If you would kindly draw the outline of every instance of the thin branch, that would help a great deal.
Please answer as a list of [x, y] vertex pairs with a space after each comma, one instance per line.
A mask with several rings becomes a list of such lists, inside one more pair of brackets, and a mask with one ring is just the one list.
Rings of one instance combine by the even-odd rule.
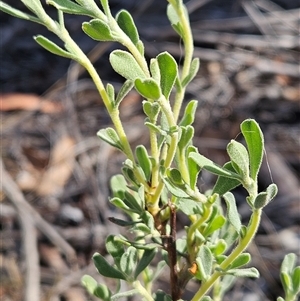
[[5, 169], [3, 165], [2, 159], [0, 157], [0, 162], [1, 184], [3, 190], [5, 194], [11, 201], [15, 207], [17, 211], [22, 231], [22, 235], [24, 254], [26, 267], [25, 278], [25, 288], [24, 301], [40, 301], [40, 277], [39, 258], [37, 240], [37, 235], [35, 225], [33, 220], [31, 214], [25, 205], [26, 201], [22, 193], [11, 177]]

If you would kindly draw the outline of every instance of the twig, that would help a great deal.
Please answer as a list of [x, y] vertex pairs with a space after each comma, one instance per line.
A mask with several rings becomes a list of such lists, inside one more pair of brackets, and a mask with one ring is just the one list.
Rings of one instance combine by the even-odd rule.
[[276, 34], [270, 23], [265, 19], [265, 15], [263, 14], [258, 10], [253, 2], [254, 1], [244, 1], [246, 0], [242, 1], [242, 5], [244, 9], [262, 33], [263, 34], [269, 36], [269, 35], [274, 36], [276, 36]]
[[24, 301], [40, 301], [40, 279], [39, 258], [37, 242], [37, 235], [35, 226], [31, 214], [28, 210], [25, 205], [26, 201], [22, 193], [9, 174], [8, 174], [3, 165], [2, 159], [0, 157], [0, 170], [1, 176], [2, 188], [5, 194], [11, 201], [15, 207], [17, 211], [21, 226], [23, 235], [22, 234], [26, 269], [25, 279], [26, 284], [25, 289]]

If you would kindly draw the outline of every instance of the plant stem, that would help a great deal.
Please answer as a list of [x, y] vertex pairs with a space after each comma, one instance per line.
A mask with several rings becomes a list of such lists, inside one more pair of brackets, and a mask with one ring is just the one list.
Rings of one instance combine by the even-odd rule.
[[[230, 265], [248, 246], [253, 239], [257, 231], [260, 222], [262, 210], [260, 209], [254, 209], [249, 224], [247, 228], [247, 232], [244, 238], [242, 238], [237, 246], [227, 258], [228, 259], [224, 260], [220, 266], [220, 270], [226, 270]], [[223, 275], [220, 271], [215, 271], [209, 279], [201, 285], [200, 289], [196, 293], [191, 301], [197, 301], [201, 300], [204, 296], [210, 289], [218, 278]]]
[[154, 301], [153, 297], [150, 294], [141, 284], [140, 281], [137, 280], [132, 283], [133, 287], [139, 291], [140, 295], [142, 295], [146, 301]]

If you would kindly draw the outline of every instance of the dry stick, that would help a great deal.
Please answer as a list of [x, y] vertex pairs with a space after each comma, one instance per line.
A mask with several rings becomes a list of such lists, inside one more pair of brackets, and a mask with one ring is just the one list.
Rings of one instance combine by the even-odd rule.
[[251, 0], [251, 2], [247, 0], [246, 2], [245, 0], [241, 2], [244, 9], [259, 29], [261, 32], [263, 34], [267, 36], [272, 35], [272, 36], [276, 36], [276, 34], [270, 23], [266, 20], [265, 15], [258, 10], [255, 5]]
[[271, 1], [267, 0], [255, 0], [256, 5], [268, 12], [272, 15], [278, 18], [282, 24], [284, 24], [295, 32], [298, 33], [299, 33], [299, 26], [297, 26], [296, 22], [295, 22], [291, 19], [287, 17], [285, 18], [281, 18], [281, 13], [286, 11], [284, 9], [275, 3]]
[[25, 280], [26, 285], [25, 288], [25, 292], [24, 301], [40, 301], [40, 279], [39, 258], [37, 242], [37, 235], [34, 223], [30, 213], [24, 205], [26, 201], [22, 193], [18, 187], [10, 176], [5, 169], [3, 165], [2, 159], [0, 159], [0, 170], [1, 176], [2, 188], [5, 194], [11, 201], [16, 208], [21, 225], [25, 260], [26, 267]]
[[[19, 189], [9, 175], [5, 170], [3, 166], [2, 159], [0, 159], [0, 171], [2, 175], [3, 188], [7, 195], [16, 207], [18, 205], [17, 209], [21, 209], [21, 211], [17, 211], [27, 216], [30, 220], [34, 222], [37, 228], [56, 246], [65, 254], [70, 264], [74, 267], [77, 262], [77, 258], [75, 250], [72, 247], [57, 231], [53, 226], [43, 219], [39, 213], [28, 203]], [[8, 186], [8, 184], [12, 184]], [[32, 256], [32, 254], [29, 255]]]

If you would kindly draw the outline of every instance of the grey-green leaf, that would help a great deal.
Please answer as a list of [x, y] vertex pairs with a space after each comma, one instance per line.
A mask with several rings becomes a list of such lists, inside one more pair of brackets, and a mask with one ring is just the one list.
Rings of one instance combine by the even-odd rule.
[[184, 87], [186, 86], [193, 80], [197, 73], [199, 69], [200, 63], [199, 58], [194, 58], [191, 63], [189, 72], [187, 76], [182, 80], [182, 86]]
[[131, 15], [128, 11], [124, 10], [121, 10], [116, 16], [116, 20], [121, 29], [123, 30], [126, 35], [130, 38], [134, 45], [138, 45], [137, 44], [139, 41], [139, 35], [133, 19]]
[[71, 14], [85, 15], [93, 17], [94, 16], [93, 12], [69, 0], [48, 0], [47, 3], [54, 6], [56, 9], [62, 11], [66, 13]]
[[146, 79], [146, 77], [142, 69], [137, 62], [131, 53], [121, 50], [114, 50], [110, 55], [109, 59], [111, 64], [113, 68], [116, 72], [124, 77], [124, 78], [132, 80], [133, 82], [138, 78], [142, 79]]
[[130, 246], [122, 256], [120, 262], [120, 267], [123, 272], [127, 275], [130, 276], [135, 268], [136, 267], [137, 259], [137, 251], [135, 247]]
[[131, 90], [132, 89], [134, 85], [132, 81], [130, 80], [126, 80], [123, 84], [116, 97], [115, 102], [115, 106], [118, 106], [121, 102]]
[[196, 262], [198, 267], [198, 269], [201, 275], [203, 280], [206, 280], [210, 275], [212, 270], [213, 258], [212, 254], [210, 250], [207, 246], [203, 245], [200, 248], [199, 255], [200, 256], [196, 258]]
[[200, 167], [196, 164], [194, 160], [192, 160], [189, 156], [189, 154], [193, 152], [197, 153], [197, 149], [193, 146], [189, 146], [187, 149], [188, 164], [188, 168], [190, 179], [190, 188], [191, 186], [192, 190], [195, 190], [198, 178], [199, 173], [200, 171]]
[[115, 39], [108, 25], [103, 21], [99, 19], [94, 19], [88, 22], [83, 22], [82, 27], [83, 31], [89, 36], [93, 39], [97, 41], [114, 41]]
[[186, 126], [190, 125], [194, 122], [195, 116], [196, 111], [198, 103], [196, 100], [191, 100], [187, 105], [184, 112], [183, 116], [179, 124], [181, 126]]
[[230, 266], [230, 269], [234, 269], [239, 268], [249, 263], [251, 259], [251, 255], [248, 253], [243, 253], [241, 254], [234, 260]]
[[120, 140], [117, 133], [116, 132], [113, 128], [107, 127], [109, 128], [99, 130], [97, 133], [97, 136], [106, 142], [115, 147], [121, 150], [123, 150], [123, 148]]
[[241, 125], [241, 130], [246, 141], [249, 154], [250, 164], [250, 175], [253, 180], [256, 180], [261, 164], [263, 159], [264, 149], [264, 139], [263, 134], [258, 124], [255, 120], [251, 119], [246, 119], [248, 120], [243, 121]]
[[272, 184], [269, 185], [265, 192], [263, 192], [259, 193], [254, 201], [254, 207], [257, 209], [265, 207], [269, 202], [273, 200], [276, 195], [277, 195], [278, 191], [277, 185], [272, 183]]
[[149, 156], [146, 148], [142, 145], [138, 145], [136, 148], [136, 151], [135, 151], [138, 162], [142, 169], [146, 177], [146, 181], [150, 181], [152, 168], [151, 159], [150, 161]]
[[227, 145], [227, 151], [230, 158], [233, 166], [237, 173], [239, 173], [245, 180], [248, 179], [249, 175], [249, 156], [246, 148], [240, 143], [234, 140], [230, 140], [232, 141]]
[[259, 273], [257, 269], [255, 268], [248, 268], [244, 269], [233, 269], [226, 271], [226, 274], [231, 275], [238, 277], [247, 277], [257, 278], [259, 277]]
[[1, 0], [0, 5], [0, 10], [8, 14], [13, 16], [14, 17], [31, 21], [41, 24], [43, 24], [43, 22], [39, 19], [33, 16], [23, 12], [17, 9], [16, 9], [5, 3], [4, 4]]
[[57, 45], [45, 37], [41, 35], [39, 35], [34, 37], [35, 41], [44, 48], [48, 51], [56, 55], [64, 57], [71, 59], [74, 59], [74, 55], [65, 50], [61, 48]]
[[234, 196], [231, 192], [227, 192], [223, 196], [227, 206], [227, 214], [229, 221], [233, 227], [234, 227], [238, 234], [239, 232], [240, 234], [241, 226], [242, 226], [241, 222], [237, 208], [236, 203]]
[[97, 253], [96, 252], [93, 256], [93, 259], [95, 266], [100, 274], [106, 277], [125, 280], [125, 277], [123, 273], [111, 266], [101, 254]]
[[160, 85], [162, 93], [165, 97], [167, 100], [173, 87], [177, 76], [178, 70], [177, 64], [174, 58], [167, 52], [163, 52], [157, 56], [157, 59], [160, 71]]
[[151, 262], [155, 256], [156, 252], [156, 248], [152, 248], [154, 249], [149, 249], [144, 251], [142, 256], [137, 266], [134, 275], [135, 280], [141, 272], [145, 270]]
[[[219, 176], [217, 180], [213, 189], [212, 193], [217, 193], [220, 195], [222, 195], [240, 185], [241, 183], [240, 181], [235, 179], [221, 176]], [[226, 170], [230, 170], [231, 172], [235, 172], [235, 170], [232, 165], [231, 162], [228, 162], [223, 165], [223, 166]]]
[[242, 180], [240, 175], [236, 173], [226, 169], [218, 165], [209, 159], [198, 153], [194, 152], [193, 152], [189, 154], [189, 157], [195, 161], [199, 166], [201, 168], [203, 168], [211, 172], [220, 176], [224, 176], [224, 177], [236, 179], [241, 181]]

